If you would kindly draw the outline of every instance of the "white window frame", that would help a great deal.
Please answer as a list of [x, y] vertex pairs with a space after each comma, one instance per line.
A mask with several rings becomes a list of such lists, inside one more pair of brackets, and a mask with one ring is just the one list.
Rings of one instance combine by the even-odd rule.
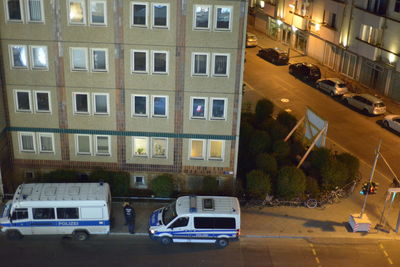
[[[192, 55], [192, 76], [202, 76], [204, 77], [209, 76], [209, 69], [210, 53], [200, 52], [193, 52]], [[205, 74], [201, 73], [195, 73], [195, 66], [196, 62], [195, 59], [196, 55], [206, 55], [207, 57], [206, 68], [206, 72]]]
[[[107, 21], [107, 2], [103, 0], [90, 0], [89, 3], [89, 15], [90, 25], [97, 26], [107, 26], [108, 22]], [[102, 3], [104, 6], [104, 23], [101, 23], [93, 22], [92, 17], [91, 7], [92, 3]]]
[[[170, 4], [168, 3], [153, 3], [151, 4], [152, 20], [152, 28], [168, 29], [169, 27], [170, 21], [169, 23], [170, 17]], [[164, 26], [155, 25], [155, 14], [154, 9], [156, 5], [160, 5], [168, 7], [167, 8], [167, 12], [166, 25]]]
[[[149, 3], [145, 2], [131, 2], [131, 7], [130, 11], [131, 15], [131, 26], [134, 27], [139, 27], [148, 28], [149, 24], [148, 19], [149, 21]], [[139, 24], [134, 24], [134, 18], [133, 9], [134, 5], [142, 5], [146, 6], [145, 23], [145, 25]]]
[[[109, 68], [108, 55], [108, 49], [106, 48], [92, 48], [90, 49], [91, 53], [91, 70], [92, 72], [101, 73], [108, 72]], [[101, 69], [94, 69], [94, 52], [96, 51], [105, 51], [105, 70]]]
[[[207, 143], [205, 139], [190, 139], [189, 142], [189, 151], [188, 158], [191, 160], [205, 160], [206, 150], [206, 143]], [[193, 141], [201, 141], [202, 143], [202, 155], [199, 157], [192, 157], [191, 153], [192, 151]]]
[[[93, 114], [96, 115], [109, 115], [110, 113], [110, 107], [109, 94], [107, 93], [92, 93], [93, 109]], [[106, 96], [107, 112], [98, 112], [96, 106], [96, 96]]]
[[[147, 50], [140, 50], [132, 49], [131, 52], [131, 69], [132, 73], [148, 73], [149, 71], [149, 51]], [[140, 70], [136, 70], [134, 69], [135, 65], [135, 52], [141, 52], [146, 54], [146, 70], [144, 71]]]
[[[88, 134], [75, 134], [75, 143], [76, 155], [92, 155], [93, 148], [92, 147], [92, 135]], [[87, 153], [88, 152], [80, 152], [79, 149], [79, 136], [85, 136], [89, 137], [89, 150], [91, 150]]]
[[[230, 54], [228, 53], [213, 53], [212, 56], [212, 75], [215, 77], [229, 77], [230, 69]], [[217, 56], [226, 56], [226, 65], [227, 63], [226, 69], [226, 73], [224, 74], [219, 74], [215, 73], [215, 57]]]
[[[161, 118], [168, 118], [169, 104], [169, 97], [165, 95], [152, 95], [151, 98], [151, 113], [152, 117]], [[165, 104], [166, 104], [165, 111], [165, 115], [162, 115], [154, 114], [154, 107], [155, 109], [154, 101], [156, 97], [162, 97], [166, 99]]]
[[[132, 112], [131, 113], [132, 117], [137, 117], [135, 116], [142, 117], [148, 117], [149, 115], [149, 96], [147, 95], [132, 94], [131, 97], [132, 108]], [[146, 113], [144, 114], [139, 114], [135, 113], [135, 98], [136, 96], [143, 97], [147, 98], [146, 99]]]
[[[36, 153], [36, 146], [35, 133], [33, 132], [18, 132], [19, 147], [19, 151], [21, 152]], [[33, 141], [33, 150], [27, 150], [23, 148], [22, 136], [31, 136]]]
[[[38, 140], [39, 152], [42, 153], [53, 153], [55, 152], [54, 145], [54, 134], [52, 133], [38, 133], [37, 136]], [[41, 139], [42, 135], [44, 137], [49, 137], [51, 138], [52, 150], [50, 151], [46, 151], [42, 150], [42, 143]]]
[[[82, 47], [70, 47], [70, 53], [71, 67], [70, 65], [71, 71], [88, 71], [88, 48]], [[74, 66], [74, 60], [73, 51], [75, 50], [80, 50], [84, 51], [85, 55], [85, 68], [83, 69], [76, 69]]]
[[[48, 54], [47, 46], [29, 46], [30, 57], [31, 63], [30, 61], [31, 67], [31, 69], [36, 70], [47, 70], [49, 69], [49, 65]], [[46, 56], [46, 63], [47, 63], [45, 67], [38, 67], [34, 66], [34, 62], [33, 51], [34, 48], [44, 48]]]
[[[147, 188], [146, 178], [145, 175], [134, 175], [134, 186], [140, 188]], [[136, 178], [139, 178], [137, 177], [141, 177], [143, 181], [143, 183], [138, 183]]]
[[[37, 90], [33, 91], [35, 101], [35, 112], [38, 113], [52, 113], [51, 102], [51, 92], [49, 91], [35, 91]], [[48, 97], [49, 110], [39, 110], [38, 104], [38, 100], [37, 95], [39, 93], [45, 93], [49, 96]]]
[[44, 11], [43, 0], [39, 0], [40, 4], [41, 20], [39, 21], [35, 21], [31, 20], [29, 9], [29, 0], [26, 0], [26, 9], [27, 13], [26, 11], [27, 22], [32, 23], [44, 23], [45, 21]]
[[[10, 61], [10, 65], [11, 69], [28, 69], [29, 67], [28, 50], [27, 45], [20, 45], [12, 44], [10, 45], [9, 46], [9, 51]], [[15, 64], [13, 54], [13, 47], [22, 47], [24, 48], [26, 53], [25, 54], [25, 58], [26, 66], [15, 66]]]
[[[227, 98], [210, 97], [210, 107], [209, 112], [210, 110], [209, 116], [210, 120], [227, 120], [227, 105], [228, 101]], [[213, 100], [223, 100], [224, 102], [224, 113], [223, 117], [214, 117], [213, 114], [213, 108], [214, 104]]]
[[[206, 97], [190, 97], [190, 119], [193, 120], [206, 120], [208, 115], [208, 98]], [[204, 115], [203, 117], [197, 116], [199, 117], [193, 116], [193, 104], [195, 99], [200, 99], [204, 100]]]
[[[68, 24], [71, 25], [77, 25], [79, 26], [86, 25], [86, 18], [87, 14], [86, 7], [86, 0], [68, 0], [67, 3], [67, 14]], [[83, 12], [83, 22], [72, 22], [69, 17], [70, 11], [70, 3], [73, 2], [80, 2], [82, 6]]]
[[23, 0], [18, 0], [20, 4], [20, 10], [21, 20], [10, 19], [8, 5], [8, 1], [6, 0], [4, 2], [5, 6], [6, 16], [5, 15], [7, 23], [8, 22], [19, 23], [23, 23], [24, 21], [24, 15]]
[[[94, 139], [95, 153], [96, 156], [111, 156], [111, 136], [109, 135], [94, 135]], [[99, 152], [98, 149], [98, 137], [105, 137], [107, 138], [108, 152]]]
[[[149, 157], [151, 153], [150, 146], [150, 142], [149, 137], [137, 136], [133, 136], [132, 139], [132, 156], [134, 157], [138, 157], [147, 158]], [[146, 140], [146, 144], [147, 154], [143, 155], [138, 154], [134, 154], [136, 153], [136, 144], [135, 139], [141, 139]]]
[[[224, 161], [225, 155], [225, 140], [219, 140], [213, 139], [211, 140], [212, 139], [208, 140], [207, 153], [207, 159], [210, 160], [220, 161]], [[222, 142], [221, 153], [221, 158], [217, 158], [211, 157], [211, 142], [213, 141], [220, 141]]]
[[[211, 22], [212, 6], [210, 5], [201, 5], [203, 4], [197, 5], [197, 4], [193, 6], [193, 29], [196, 30], [210, 30], [211, 28]], [[197, 27], [196, 24], [196, 9], [197, 7], [201, 7], [205, 8], [205, 7], [209, 9], [208, 20], [208, 26], [206, 27]]]
[[[168, 158], [168, 138], [160, 137], [153, 137], [155, 138], [151, 138], [151, 157], [154, 158], [159, 158], [164, 159]], [[158, 156], [154, 155], [154, 150], [153, 152], [154, 148], [154, 140], [156, 140], [159, 139], [165, 140], [166, 145], [165, 146], [165, 156]]]
[[[90, 115], [91, 113], [90, 97], [90, 93], [84, 92], [73, 92], [73, 108], [74, 114], [79, 115]], [[86, 112], [79, 111], [77, 110], [76, 99], [76, 95], [86, 95], [87, 97], [88, 111]]]
[[[214, 5], [214, 30], [217, 31], [232, 31], [232, 26], [233, 10], [233, 6], [216, 5], [215, 7]], [[230, 10], [229, 24], [229, 28], [228, 29], [222, 28], [217, 28], [217, 12], [219, 8], [229, 8]]]
[[[169, 72], [169, 52], [167, 51], [159, 51], [153, 50], [151, 51], [152, 61], [152, 74], [168, 74]], [[155, 62], [155, 57], [154, 55], [155, 53], [164, 54], [166, 55], [166, 70], [161, 72], [162, 71], [155, 71], [155, 65], [154, 60]]]
[[[15, 107], [15, 111], [17, 112], [32, 113], [33, 110], [32, 105], [32, 100], [31, 91], [29, 90], [23, 90], [18, 89], [14, 90]], [[18, 92], [28, 93], [29, 99], [29, 110], [21, 110], [19, 109], [18, 100]]]
[[[354, 78], [356, 74], [357, 63], [358, 59], [356, 55], [347, 51], [344, 51], [341, 56], [341, 60], [340, 73], [341, 73], [347, 77]], [[344, 59], [346, 53], [349, 57], [349, 59], [348, 63], [352, 62], [351, 61], [351, 58], [355, 58], [355, 63], [352, 71], [353, 75], [354, 76], [348, 75], [350, 67], [350, 64], [347, 64], [347, 66], [344, 66]], [[344, 67], [346, 67], [346, 71], [344, 71]]]

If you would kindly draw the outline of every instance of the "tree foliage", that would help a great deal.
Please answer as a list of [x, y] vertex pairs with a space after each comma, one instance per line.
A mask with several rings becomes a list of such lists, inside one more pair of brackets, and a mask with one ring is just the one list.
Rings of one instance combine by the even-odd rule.
[[271, 117], [272, 114], [274, 109], [274, 104], [269, 100], [264, 98], [264, 99], [259, 100], [256, 105], [255, 113], [257, 122], [261, 122]]
[[292, 166], [285, 166], [280, 169], [278, 173], [277, 182], [277, 193], [280, 198], [289, 199], [302, 196], [304, 194], [306, 187], [306, 179], [305, 175], [302, 170], [296, 168]]
[[156, 197], [171, 197], [174, 191], [174, 180], [171, 174], [162, 174], [157, 176], [151, 181], [151, 186], [150, 186], [154, 193]]
[[271, 184], [269, 175], [266, 174], [260, 170], [254, 170], [249, 173], [248, 173], [246, 177], [247, 183], [247, 187], [246, 187], [248, 195], [254, 198], [261, 199], [265, 198], [265, 196], [271, 192]]

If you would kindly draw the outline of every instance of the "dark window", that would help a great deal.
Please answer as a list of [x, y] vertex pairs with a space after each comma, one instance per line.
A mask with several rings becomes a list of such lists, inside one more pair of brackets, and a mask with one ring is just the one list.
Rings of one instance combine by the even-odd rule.
[[50, 111], [49, 100], [49, 95], [50, 94], [46, 93], [37, 92], [36, 94], [37, 106], [37, 110], [40, 111]]
[[35, 219], [42, 220], [51, 219], [55, 219], [55, 215], [54, 208], [33, 208], [33, 218]]
[[145, 26], [146, 24], [146, 10], [147, 6], [142, 4], [134, 4], [133, 7], [133, 24], [136, 25], [141, 25]]
[[169, 228], [171, 228], [184, 227], [188, 225], [189, 219], [188, 217], [180, 217], [182, 218], [178, 218]]
[[331, 16], [330, 26], [333, 28], [336, 28], [336, 14], [334, 13], [332, 13]]
[[8, 0], [8, 5], [9, 19], [12, 20], [21, 20], [21, 12], [20, 1], [18, 0]]
[[396, 12], [400, 12], [400, 0], [396, 0], [394, 10]]
[[227, 218], [221, 217], [223, 218], [203, 217], [195, 217], [194, 220], [194, 227], [197, 229], [215, 229], [213, 228], [222, 229], [235, 229], [236, 227], [234, 218]]
[[88, 95], [84, 94], [76, 94], [76, 112], [88, 112]]
[[214, 228], [223, 229], [235, 229], [236, 227], [235, 223], [235, 219], [233, 218], [214, 218], [215, 221]]
[[25, 208], [21, 208], [23, 209], [15, 209], [15, 210], [12, 215], [12, 220], [18, 220], [27, 219], [28, 217], [28, 210]]
[[210, 229], [214, 228], [214, 220], [213, 218], [205, 217], [195, 217], [194, 220], [194, 227], [197, 229]]
[[57, 208], [57, 218], [60, 219], [79, 219], [79, 213], [78, 208]]

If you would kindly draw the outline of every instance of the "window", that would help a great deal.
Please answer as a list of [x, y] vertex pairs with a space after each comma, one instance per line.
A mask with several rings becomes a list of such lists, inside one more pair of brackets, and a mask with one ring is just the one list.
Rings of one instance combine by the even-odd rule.
[[10, 219], [15, 220], [19, 220], [28, 219], [28, 209], [26, 208], [22, 208], [18, 209], [19, 208], [15, 209], [13, 213], [12, 214], [12, 218]]
[[133, 137], [133, 155], [135, 156], [148, 157], [149, 154], [148, 151], [149, 140], [148, 137]]
[[107, 17], [106, 2], [104, 1], [97, 1], [91, 0], [90, 5], [90, 23], [93, 25], [107, 25]]
[[214, 227], [214, 218], [210, 217], [194, 217], [194, 227], [197, 229], [213, 229]]
[[132, 50], [132, 72], [145, 73], [149, 72], [148, 71], [148, 51], [146, 50]]
[[169, 6], [168, 4], [154, 3], [153, 5], [152, 3], [153, 11], [153, 27], [162, 28], [168, 28], [169, 26]]
[[153, 73], [162, 74], [166, 74], [168, 71], [168, 52], [164, 51], [152, 51], [153, 63]]
[[193, 64], [192, 69], [192, 75], [202, 75], [207, 76], [208, 74], [208, 54], [206, 53], [193, 53], [192, 56], [192, 60]]
[[20, 133], [19, 134], [19, 141], [20, 151], [23, 152], [35, 152], [35, 146], [34, 133], [28, 132], [22, 132]]
[[69, 0], [69, 11], [68, 9], [69, 15], [68, 17], [70, 25], [71, 24], [76, 24], [81, 25], [86, 24], [86, 15], [85, 4], [85, 0]]
[[190, 141], [190, 158], [193, 159], [204, 159], [205, 157], [205, 141], [203, 140], [197, 139], [193, 139], [191, 140]]
[[229, 70], [229, 54], [213, 54], [213, 75], [216, 76], [228, 76]]
[[27, 56], [27, 47], [24, 45], [11, 45], [10, 48], [10, 52], [11, 66], [14, 68], [26, 68], [28, 67]]
[[211, 6], [199, 5], [195, 5], [194, 8], [194, 28], [197, 29], [209, 29], [210, 27], [210, 20], [211, 10]]
[[210, 140], [209, 143], [209, 153], [208, 158], [212, 160], [223, 160], [223, 153], [224, 145], [224, 141], [220, 140]]
[[97, 49], [91, 49], [92, 53], [92, 71], [97, 72], [104, 72], [108, 71], [108, 70], [107, 49], [101, 49], [95, 48]]
[[377, 45], [381, 41], [382, 31], [381, 29], [375, 28], [371, 26], [367, 25], [361, 25], [360, 30], [360, 34], [359, 38], [364, 41], [374, 45]]
[[7, 0], [7, 19], [10, 21], [22, 22], [22, 5], [21, 0]]
[[93, 95], [94, 107], [94, 114], [109, 114], [109, 94], [101, 93], [103, 94], [98, 93], [94, 93]]
[[187, 226], [189, 221], [189, 217], [179, 217], [181, 218], [177, 218], [168, 228], [174, 228], [183, 227]]
[[44, 91], [34, 91], [36, 101], [35, 102], [35, 106], [36, 112], [51, 112], [50, 103], [50, 92]]
[[73, 93], [74, 101], [74, 112], [77, 113], [85, 114], [89, 114], [89, 108], [90, 110], [89, 101], [89, 94], [87, 93]]
[[148, 96], [144, 95], [132, 95], [132, 108], [133, 106], [132, 116], [148, 116]]
[[210, 118], [213, 120], [221, 120], [226, 119], [226, 104], [227, 100], [223, 98], [211, 98], [211, 111]]
[[218, 218], [212, 217], [195, 217], [194, 220], [194, 225], [196, 229], [236, 229], [235, 218], [231, 218], [217, 217]]
[[146, 187], [145, 178], [145, 176], [141, 175], [136, 175], [133, 177], [134, 181], [133, 179], [134, 186], [142, 187]]
[[344, 51], [342, 61], [341, 72], [347, 76], [354, 78], [355, 74], [356, 65], [357, 60], [357, 56], [349, 53], [346, 51]]
[[77, 134], [76, 136], [75, 134], [76, 144], [76, 148], [77, 154], [86, 155], [91, 155], [92, 148], [91, 145], [91, 135], [81, 135]]
[[216, 6], [215, 9], [215, 23], [214, 28], [217, 30], [231, 30], [231, 29], [232, 7], [226, 6]]
[[87, 70], [88, 70], [87, 55], [87, 48], [71, 48], [71, 62], [72, 70], [78, 71]]
[[148, 4], [146, 3], [132, 3], [132, 25], [135, 26], [147, 27], [148, 23]]
[[167, 156], [167, 139], [165, 138], [152, 138], [152, 155], [153, 157], [157, 157], [166, 158]]
[[400, 0], [396, 0], [395, 2], [394, 11], [396, 12], [400, 12]]
[[33, 215], [33, 219], [42, 220], [55, 219], [55, 215], [54, 208], [32, 208]]
[[191, 97], [191, 118], [198, 119], [206, 119], [206, 111], [207, 105], [206, 107], [207, 98], [198, 98], [193, 97], [192, 99]]
[[48, 64], [47, 47], [43, 46], [30, 46], [31, 54], [31, 56], [32, 68], [39, 69], [46, 69], [48, 68]]
[[31, 91], [17, 90], [15, 91], [16, 107], [16, 111], [21, 112], [31, 112]]
[[39, 147], [39, 151], [42, 153], [50, 153], [54, 152], [54, 138], [52, 133], [38, 133]]
[[56, 209], [57, 213], [57, 219], [79, 219], [79, 209], [77, 208], [58, 208]]
[[167, 109], [168, 104], [168, 100], [167, 96], [152, 96], [153, 109], [152, 112], [154, 117], [166, 117], [168, 116]]
[[98, 135], [97, 136], [96, 134], [95, 139], [96, 155], [105, 155], [109, 156], [110, 154], [110, 144], [111, 146], [110, 140], [110, 136]]
[[27, 3], [27, 20], [30, 22], [44, 22], [43, 9], [43, 5], [42, 0], [28, 0]]

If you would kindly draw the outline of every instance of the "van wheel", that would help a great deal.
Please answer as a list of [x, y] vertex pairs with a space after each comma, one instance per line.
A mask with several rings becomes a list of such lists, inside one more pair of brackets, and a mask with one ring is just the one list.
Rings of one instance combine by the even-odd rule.
[[166, 236], [162, 237], [161, 236], [160, 242], [161, 244], [167, 246], [165, 245], [170, 245], [172, 243], [172, 239], [169, 237], [164, 237]]
[[331, 91], [330, 94], [331, 97], [334, 97], [335, 95], [333, 91]]
[[223, 238], [221, 239], [217, 239], [216, 243], [218, 247], [223, 248], [227, 246], [228, 246], [229, 242], [227, 239]]
[[6, 234], [7, 238], [7, 239], [12, 240], [19, 240], [23, 238], [23, 235], [17, 230], [8, 230]]
[[87, 240], [89, 236], [87, 232], [83, 231], [78, 231], [74, 232], [73, 236], [75, 240], [82, 241], [83, 241]]

